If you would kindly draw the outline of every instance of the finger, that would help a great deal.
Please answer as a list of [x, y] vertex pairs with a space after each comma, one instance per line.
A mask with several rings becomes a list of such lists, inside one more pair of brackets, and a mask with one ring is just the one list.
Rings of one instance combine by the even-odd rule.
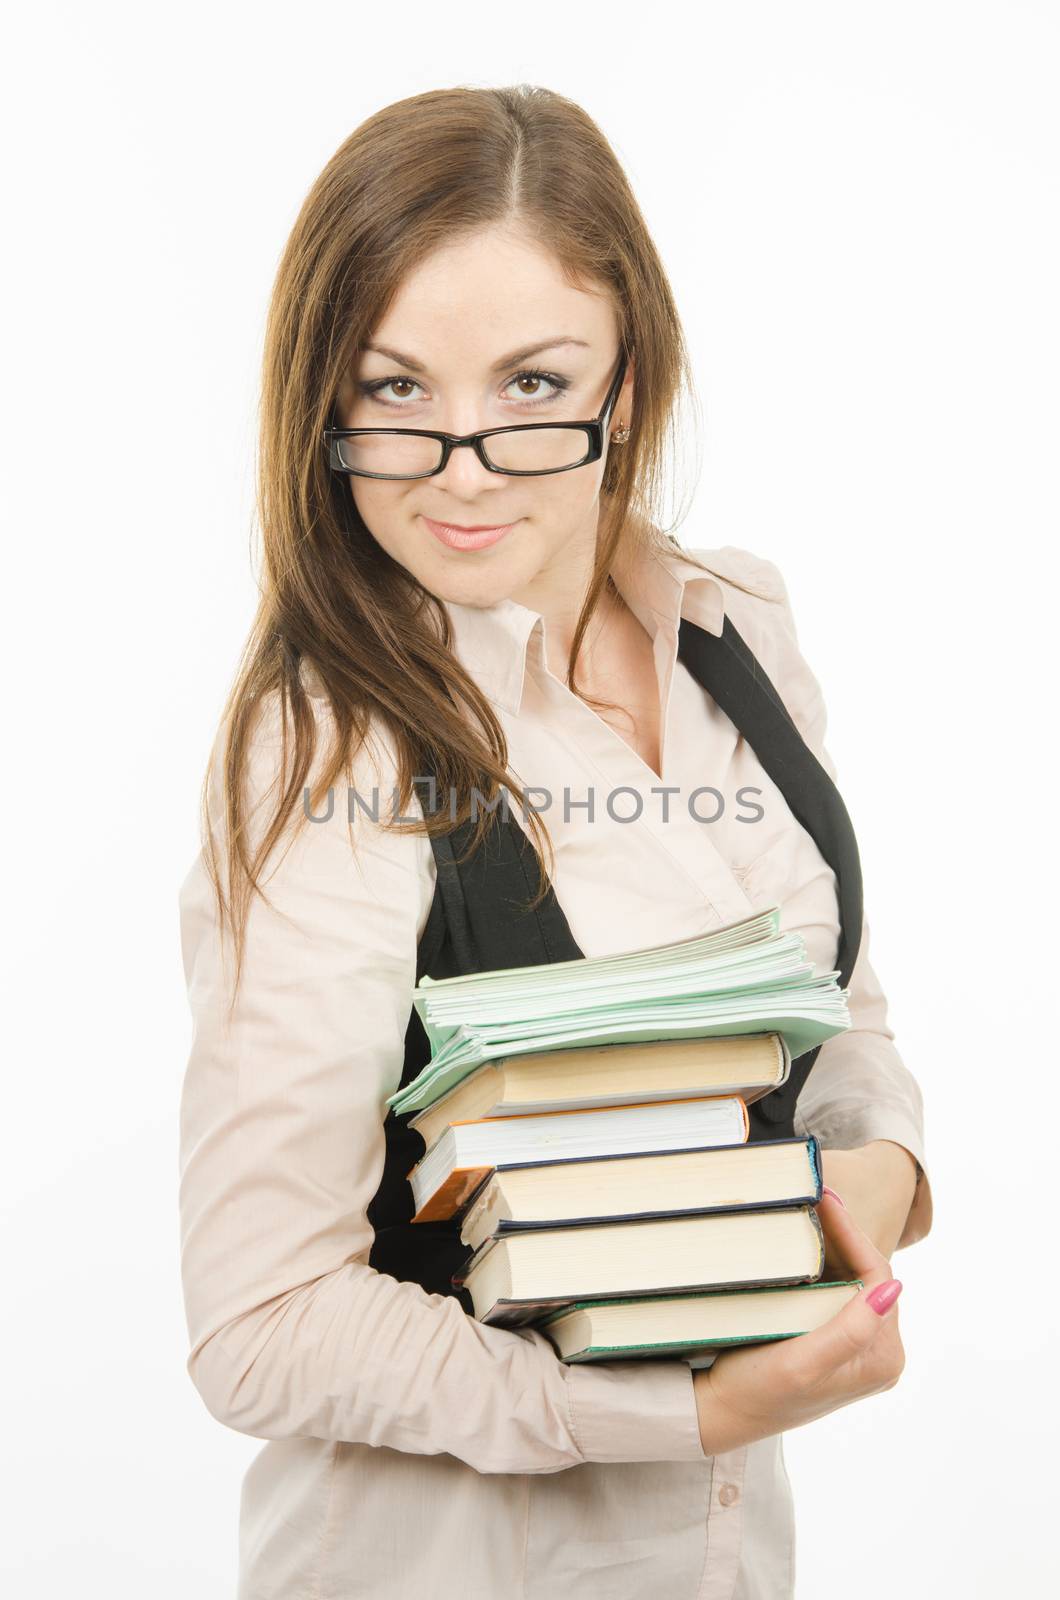
[[[824, 1237], [825, 1259], [822, 1271], [825, 1276], [837, 1279], [851, 1278], [858, 1275], [842, 1249], [840, 1237], [837, 1233], [829, 1206], [818, 1204], [817, 1209]], [[821, 1199], [827, 1199], [827, 1189]]]
[[821, 1273], [822, 1279], [829, 1281], [847, 1280], [856, 1276], [843, 1256], [839, 1254], [826, 1236], [825, 1241], [825, 1255]]
[[887, 1333], [893, 1323], [898, 1299], [902, 1291], [900, 1280], [892, 1279], [888, 1273], [884, 1281], [889, 1285], [897, 1285], [897, 1292], [885, 1307], [875, 1310], [871, 1296], [878, 1296], [880, 1284], [869, 1285], [819, 1328], [798, 1337], [800, 1360], [809, 1362], [821, 1376], [866, 1353], [880, 1337]]
[[872, 1240], [857, 1223], [848, 1209], [836, 1198], [826, 1191], [816, 1206], [825, 1237], [826, 1252], [845, 1261], [850, 1275], [859, 1277], [870, 1287], [891, 1277], [890, 1264]]

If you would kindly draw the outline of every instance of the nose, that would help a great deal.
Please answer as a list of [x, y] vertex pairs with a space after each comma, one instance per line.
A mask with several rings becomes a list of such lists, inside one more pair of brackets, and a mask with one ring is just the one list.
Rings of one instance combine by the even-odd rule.
[[457, 495], [465, 496], [479, 492], [485, 488], [495, 488], [501, 485], [503, 476], [487, 469], [479, 459], [475, 448], [471, 445], [461, 445], [453, 447], [445, 469], [436, 475], [435, 482], [450, 488]]

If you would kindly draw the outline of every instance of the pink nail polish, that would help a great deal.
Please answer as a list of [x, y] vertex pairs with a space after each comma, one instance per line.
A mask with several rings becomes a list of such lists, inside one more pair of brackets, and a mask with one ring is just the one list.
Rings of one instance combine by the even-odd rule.
[[892, 1279], [874, 1287], [866, 1296], [866, 1301], [878, 1315], [883, 1316], [891, 1309], [902, 1291], [903, 1285], [901, 1281], [896, 1279]]
[[828, 1195], [839, 1203], [845, 1210], [845, 1204], [840, 1195], [826, 1185], [822, 1185], [823, 1193]]

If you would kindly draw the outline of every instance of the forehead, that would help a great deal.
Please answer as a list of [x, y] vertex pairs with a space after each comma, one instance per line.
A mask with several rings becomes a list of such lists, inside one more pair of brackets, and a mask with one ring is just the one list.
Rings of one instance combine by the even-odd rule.
[[367, 342], [404, 351], [426, 367], [437, 365], [490, 368], [504, 356], [562, 335], [576, 341], [556, 351], [568, 364], [595, 365], [601, 356], [611, 356], [619, 330], [611, 299], [603, 286], [570, 283], [557, 256], [530, 240], [502, 229], [490, 230], [445, 244], [409, 271]]

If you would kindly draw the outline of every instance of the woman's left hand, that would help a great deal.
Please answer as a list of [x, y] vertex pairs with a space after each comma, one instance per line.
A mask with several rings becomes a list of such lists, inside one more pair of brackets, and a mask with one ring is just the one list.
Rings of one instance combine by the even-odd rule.
[[[838, 1194], [859, 1225], [885, 1257], [890, 1258], [901, 1236], [913, 1201], [916, 1184], [916, 1164], [911, 1154], [900, 1144], [880, 1139], [851, 1150], [821, 1150], [823, 1182]], [[847, 1275], [845, 1265], [830, 1258], [826, 1247], [825, 1277], [843, 1278]]]

